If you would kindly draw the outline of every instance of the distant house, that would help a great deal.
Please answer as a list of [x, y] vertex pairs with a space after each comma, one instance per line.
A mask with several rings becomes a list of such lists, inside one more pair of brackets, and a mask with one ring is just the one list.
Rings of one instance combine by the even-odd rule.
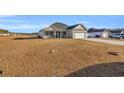
[[87, 34], [88, 32], [88, 37], [95, 38], [97, 37], [102, 38], [108, 38], [110, 34], [110, 31], [107, 29], [101, 29], [92, 28], [88, 29], [88, 30]]
[[48, 27], [44, 28], [43, 29], [39, 31], [39, 36], [44, 37], [42, 36], [46, 36], [50, 38], [68, 38], [83, 39], [87, 37], [86, 33], [87, 35], [87, 30], [82, 24], [78, 24], [70, 26], [67, 25], [62, 23], [57, 22], [53, 24]]
[[0, 36], [9, 36], [10, 34], [11, 33], [7, 31], [9, 30], [1, 29], [0, 30]]
[[9, 33], [0, 33], [0, 36], [3, 36], [1, 37], [5, 36], [9, 36], [11, 34]]
[[38, 37], [38, 32], [34, 32], [33, 34], [32, 32], [32, 37]]
[[21, 33], [11, 32], [11, 36], [22, 36], [33, 35], [30, 33]]
[[111, 29], [110, 31], [111, 35], [114, 34], [124, 34], [124, 29]]

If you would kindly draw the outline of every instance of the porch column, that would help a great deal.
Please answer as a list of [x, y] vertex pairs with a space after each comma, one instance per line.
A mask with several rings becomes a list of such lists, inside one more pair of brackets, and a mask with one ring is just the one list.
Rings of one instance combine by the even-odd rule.
[[68, 30], [65, 35], [66, 38], [68, 38]]
[[56, 31], [54, 31], [53, 34], [54, 38], [56, 38]]
[[42, 36], [45, 36], [45, 31], [43, 29]]
[[62, 37], [61, 30], [60, 32], [60, 39]]

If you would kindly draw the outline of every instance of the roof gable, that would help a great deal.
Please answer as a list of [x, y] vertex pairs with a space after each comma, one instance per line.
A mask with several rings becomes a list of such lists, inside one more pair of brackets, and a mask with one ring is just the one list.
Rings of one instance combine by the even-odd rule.
[[70, 26], [66, 29], [71, 30], [75, 29], [78, 30], [88, 30], [81, 24], [78, 24]]

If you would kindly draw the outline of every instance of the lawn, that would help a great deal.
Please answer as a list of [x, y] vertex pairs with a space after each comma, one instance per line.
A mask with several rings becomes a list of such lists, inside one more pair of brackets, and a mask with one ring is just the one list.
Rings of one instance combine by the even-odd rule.
[[[14, 37], [0, 37], [0, 64], [1, 76], [66, 76], [73, 72], [77, 71], [80, 69], [91, 66], [92, 65], [105, 63], [118, 62], [123, 62], [124, 60], [124, 48], [123, 46], [119, 46], [107, 44], [98, 43], [84, 40], [64, 39], [49, 39], [45, 40], [41, 39], [32, 39], [24, 38], [23, 40], [23, 37], [19, 39], [20, 38]], [[111, 55], [107, 53], [109, 51], [116, 51], [121, 52], [121, 54], [117, 56]], [[55, 53], [50, 53], [50, 51], [54, 49]]]

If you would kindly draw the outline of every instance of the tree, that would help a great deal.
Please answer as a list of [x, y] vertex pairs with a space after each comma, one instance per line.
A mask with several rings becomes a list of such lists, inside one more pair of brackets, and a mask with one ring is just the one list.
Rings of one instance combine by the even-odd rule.
[[4, 29], [0, 29], [0, 33], [9, 33], [9, 31]]

